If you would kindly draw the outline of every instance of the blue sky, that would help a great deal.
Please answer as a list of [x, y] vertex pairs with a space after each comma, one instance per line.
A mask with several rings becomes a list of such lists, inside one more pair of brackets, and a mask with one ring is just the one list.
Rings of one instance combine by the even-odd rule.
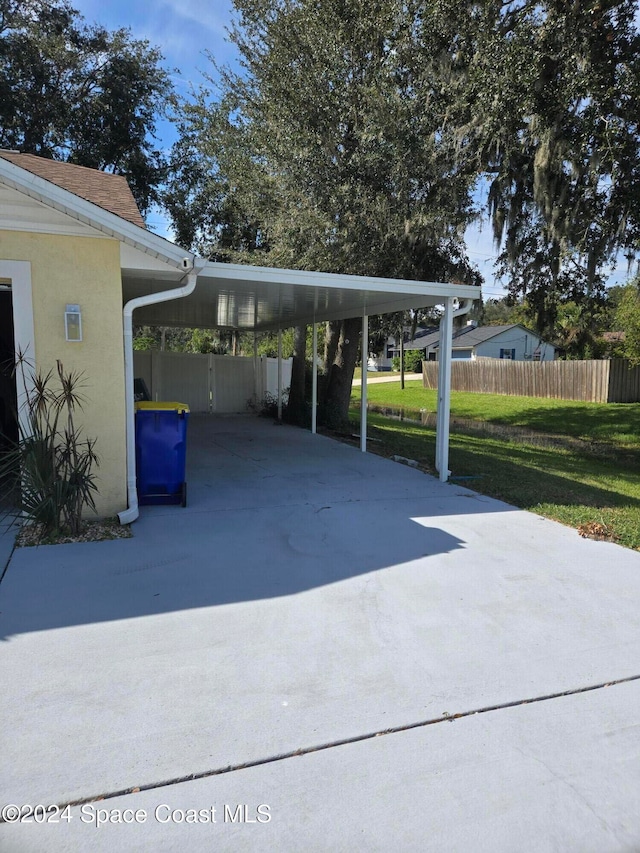
[[[233, 63], [236, 56], [235, 49], [227, 40], [226, 29], [232, 20], [232, 3], [228, 0], [130, 0], [71, 0], [72, 4], [84, 17], [88, 23], [99, 23], [110, 29], [129, 27], [135, 38], [146, 39], [161, 50], [165, 58], [165, 67], [169, 70], [177, 93], [186, 96], [191, 88], [206, 83], [201, 72], [214, 73], [213, 67], [205, 55], [205, 51], [211, 53], [219, 64]], [[479, 268], [485, 280], [483, 291], [485, 299], [504, 295], [504, 290], [494, 277], [493, 266], [495, 255], [490, 224], [486, 223], [481, 228], [475, 226], [467, 230], [466, 239], [470, 260]], [[164, 122], [159, 128], [159, 142], [168, 149], [175, 138], [173, 127]], [[167, 224], [158, 210], [148, 216], [148, 226], [160, 233], [166, 234]], [[611, 285], [627, 279], [626, 263], [623, 259], [611, 280]]]

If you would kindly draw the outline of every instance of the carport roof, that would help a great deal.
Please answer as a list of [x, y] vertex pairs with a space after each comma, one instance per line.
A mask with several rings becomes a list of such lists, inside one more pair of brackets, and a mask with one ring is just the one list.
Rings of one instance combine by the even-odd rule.
[[[443, 303], [446, 298], [477, 299], [480, 294], [479, 288], [471, 286], [335, 274], [254, 266], [208, 262], [200, 273], [194, 293], [183, 299], [142, 307], [136, 310], [135, 321], [143, 324], [214, 328], [228, 328], [263, 330], [366, 315], [382, 314], [405, 309], [426, 307]], [[151, 277], [132, 276], [123, 273], [123, 285], [126, 300], [172, 286]]]
[[[210, 328], [267, 329], [417, 308], [441, 304], [449, 297], [464, 299], [480, 299], [480, 288], [472, 286], [323, 273], [202, 261], [195, 291], [188, 297], [136, 309], [134, 319], [136, 323]], [[0, 156], [0, 182], [121, 242], [123, 295], [125, 302], [133, 298], [174, 288], [184, 276], [183, 261], [189, 252], [119, 215], [77, 195], [55, 182], [51, 175], [46, 179]]]

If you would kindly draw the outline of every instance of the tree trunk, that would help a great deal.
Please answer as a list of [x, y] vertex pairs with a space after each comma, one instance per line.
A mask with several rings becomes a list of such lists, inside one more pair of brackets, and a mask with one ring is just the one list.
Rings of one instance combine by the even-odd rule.
[[287, 418], [289, 422], [301, 425], [305, 424], [306, 416], [305, 393], [306, 359], [306, 326], [297, 326], [294, 330], [293, 353], [293, 360], [287, 412]]
[[405, 378], [404, 355], [404, 329], [402, 329], [400, 333], [400, 363], [401, 385], [401, 389], [405, 389]]
[[342, 325], [341, 321], [329, 321], [326, 323], [324, 353], [324, 373], [329, 374], [335, 359]]
[[359, 347], [359, 336], [361, 328], [361, 318], [352, 318], [342, 322], [335, 358], [331, 366], [323, 410], [323, 420], [329, 427], [336, 428], [344, 426], [348, 421], [348, 415], [354, 371]]

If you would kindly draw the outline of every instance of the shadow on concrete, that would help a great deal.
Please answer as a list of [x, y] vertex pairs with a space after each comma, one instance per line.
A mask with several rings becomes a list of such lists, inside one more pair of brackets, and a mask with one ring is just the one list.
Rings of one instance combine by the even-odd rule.
[[215, 607], [292, 595], [380, 570], [402, 574], [408, 567], [429, 573], [431, 558], [465, 548], [465, 543], [439, 526], [438, 517], [512, 511], [512, 507], [438, 481], [415, 471], [294, 428], [282, 427], [257, 419], [191, 419], [188, 507], [144, 507], [131, 540], [16, 549], [0, 589], [0, 631], [2, 639], [29, 632], [115, 620], [123, 620], [195, 608]]

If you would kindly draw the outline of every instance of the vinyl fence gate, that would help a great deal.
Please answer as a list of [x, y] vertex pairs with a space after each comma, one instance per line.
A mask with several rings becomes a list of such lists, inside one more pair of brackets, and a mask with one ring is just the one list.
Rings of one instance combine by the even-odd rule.
[[[221, 355], [155, 351], [134, 351], [134, 377], [144, 379], [153, 401], [178, 401], [189, 405], [191, 412], [224, 413], [242, 413], [254, 406], [259, 406], [268, 394], [277, 396], [277, 359], [262, 357], [256, 358]], [[291, 370], [291, 359], [282, 361], [282, 386], [285, 391], [290, 384]]]

